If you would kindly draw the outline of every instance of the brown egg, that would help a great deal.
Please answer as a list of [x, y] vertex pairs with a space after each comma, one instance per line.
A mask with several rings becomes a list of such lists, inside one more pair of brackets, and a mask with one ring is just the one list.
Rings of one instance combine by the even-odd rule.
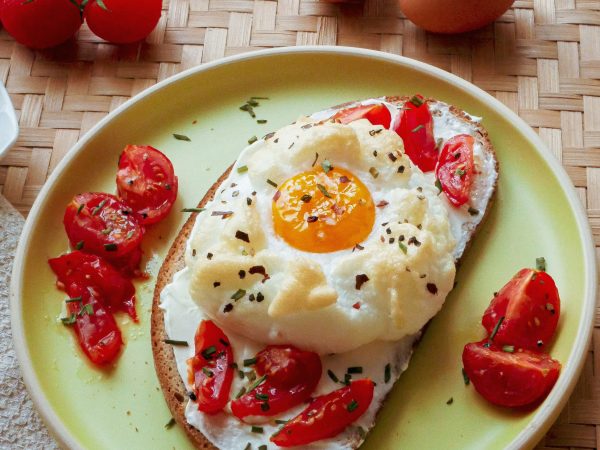
[[510, 6], [514, 0], [399, 0], [400, 8], [409, 19], [417, 25], [431, 32], [448, 34], [465, 32], [480, 28], [501, 16]]

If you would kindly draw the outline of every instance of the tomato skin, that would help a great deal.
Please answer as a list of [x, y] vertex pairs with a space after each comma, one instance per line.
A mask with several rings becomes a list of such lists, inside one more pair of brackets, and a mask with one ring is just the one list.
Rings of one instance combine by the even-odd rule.
[[[270, 438], [271, 442], [281, 447], [289, 447], [309, 444], [316, 441], [333, 437], [337, 435], [361, 416], [368, 408], [373, 398], [374, 384], [370, 379], [360, 379], [352, 382], [347, 386], [316, 398], [297, 416], [285, 424], [281, 430]], [[350, 412], [348, 408], [354, 400], [357, 406]]]
[[[139, 224], [128, 206], [112, 195], [103, 193], [83, 193], [75, 196], [66, 209], [63, 221], [71, 246], [77, 249], [78, 243], [83, 242], [82, 251], [99, 255], [115, 265], [122, 261], [139, 249], [145, 229]], [[108, 234], [102, 232], [106, 230], [110, 230]]]
[[88, 287], [92, 287], [99, 292], [100, 297], [111, 312], [123, 311], [129, 314], [134, 321], [138, 321], [135, 309], [135, 289], [130, 280], [126, 278], [118, 271], [99, 256], [85, 253], [78, 250], [49, 260], [49, 264], [60, 282], [64, 285], [67, 292]]
[[439, 162], [436, 171], [436, 176], [439, 181], [446, 196], [453, 205], [458, 207], [468, 202], [470, 198], [470, 192], [473, 181], [474, 171], [474, 163], [473, 154], [474, 138], [469, 135], [464, 134], [454, 136], [447, 141], [444, 146], [440, 155]]
[[345, 124], [347, 124], [360, 119], [367, 119], [372, 125], [380, 125], [389, 130], [391, 121], [391, 115], [387, 107], [383, 104], [373, 104], [369, 105], [360, 105], [340, 110], [331, 118]]
[[74, 35], [81, 28], [82, 21], [79, 9], [70, 0], [35, 0], [31, 2], [20, 0], [4, 0], [0, 13], [2, 24], [7, 31], [21, 44], [34, 49], [44, 49], [58, 45], [66, 41]]
[[[256, 355], [256, 363], [255, 368], [258, 376], [266, 375], [266, 380], [254, 390], [231, 402], [232, 413], [241, 420], [249, 416], [272, 416], [288, 410], [308, 400], [319, 382], [322, 371], [321, 361], [319, 355], [313, 352], [303, 351], [289, 345], [273, 345], [267, 347]], [[268, 396], [268, 401], [261, 400], [256, 397]]]
[[433, 118], [423, 97], [419, 94], [415, 95], [420, 101], [419, 107], [410, 100], [405, 103], [401, 115], [399, 125], [395, 131], [399, 134], [404, 143], [404, 150], [414, 164], [418, 166], [423, 172], [428, 172], [435, 169], [438, 158], [438, 152], [436, 148], [436, 143], [433, 132]]
[[162, 0], [102, 0], [107, 9], [102, 8], [96, 0], [90, 0], [84, 10], [84, 16], [90, 29], [98, 36], [112, 43], [123, 44], [136, 42], [146, 38], [155, 27], [161, 17]]
[[130, 206], [136, 214], [140, 223], [144, 225], [154, 224], [165, 218], [172, 208], [177, 196], [178, 186], [178, 181], [171, 162], [163, 153], [153, 147], [147, 146], [127, 145], [119, 158], [119, 168], [116, 179], [119, 197]]
[[494, 343], [498, 345], [513, 345], [517, 348], [523, 348], [533, 350], [543, 349], [551, 340], [555, 332], [560, 315], [560, 300], [557, 288], [552, 277], [545, 272], [532, 269], [522, 269], [503, 287], [493, 299], [483, 315], [482, 324], [490, 334], [500, 319], [504, 318], [494, 338]]
[[[195, 337], [195, 356], [188, 360], [189, 371], [193, 381], [195, 394], [197, 398], [198, 410], [210, 414], [215, 414], [222, 410], [228, 402], [233, 376], [233, 368], [234, 356], [229, 340], [220, 328], [211, 321], [203, 320], [198, 327]], [[214, 347], [214, 351], [209, 356], [205, 351]], [[207, 373], [213, 373], [210, 377]]]
[[481, 342], [467, 344], [464, 348], [462, 358], [465, 371], [475, 388], [485, 399], [494, 404], [507, 407], [521, 407], [535, 404], [543, 400], [551, 390], [558, 378], [561, 368], [561, 364], [546, 354], [532, 352], [528, 350], [520, 350], [513, 353], [506, 352], [494, 344], [487, 348], [487, 339]]

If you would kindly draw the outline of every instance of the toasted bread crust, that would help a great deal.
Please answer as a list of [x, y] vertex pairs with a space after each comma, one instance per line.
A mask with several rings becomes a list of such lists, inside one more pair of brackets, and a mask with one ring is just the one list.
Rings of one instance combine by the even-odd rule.
[[[188, 397], [187, 390], [179, 375], [172, 346], [163, 341], [168, 338], [165, 330], [164, 315], [160, 306], [160, 293], [172, 281], [174, 274], [184, 268], [184, 256], [187, 243], [196, 219], [197, 213], [193, 213], [186, 222], [173, 242], [157, 276], [153, 299], [151, 317], [151, 340], [155, 367], [160, 384], [168, 406], [176, 422], [183, 428], [195, 447], [201, 449], [217, 449], [199, 430], [187, 423], [185, 416], [185, 410]], [[450, 110], [456, 117], [477, 127], [485, 150], [494, 156], [496, 173], [498, 173], [498, 162], [486, 130], [463, 111], [451, 105]], [[481, 224], [485, 219], [491, 208], [497, 185], [497, 178], [493, 187], [493, 192], [488, 201], [484, 214], [468, 228], [467, 243], [463, 252], [455, 258], [458, 266], [464, 253], [471, 244], [473, 236]], [[203, 207], [212, 199], [222, 183], [227, 179], [232, 167], [231, 165], [211, 187], [199, 203], [197, 207]], [[407, 96], [384, 97], [388, 102], [397, 104], [406, 102], [411, 98]], [[348, 102], [332, 108], [341, 109], [357, 102]], [[427, 102], [436, 102], [436, 99], [426, 99]], [[427, 323], [422, 330], [426, 329]]]

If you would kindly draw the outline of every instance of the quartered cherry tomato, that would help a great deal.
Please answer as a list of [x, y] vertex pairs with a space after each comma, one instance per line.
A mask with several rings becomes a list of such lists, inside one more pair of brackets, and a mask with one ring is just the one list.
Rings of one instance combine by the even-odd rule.
[[96, 290], [92, 287], [88, 287], [77, 284], [70, 284], [65, 291], [71, 297], [67, 302], [67, 317], [62, 321], [66, 325], [72, 325], [76, 334], [81, 348], [93, 364], [104, 366], [115, 361], [119, 355], [123, 343], [121, 333], [112, 315], [105, 306], [104, 301]]
[[144, 228], [139, 224], [130, 207], [112, 195], [103, 193], [83, 193], [75, 196], [66, 209], [63, 221], [71, 246], [76, 249], [101, 256], [115, 265], [127, 260], [139, 250], [144, 232]]
[[452, 204], [458, 207], [468, 202], [470, 198], [470, 192], [473, 181], [474, 171], [474, 163], [473, 154], [474, 138], [469, 135], [464, 134], [454, 136], [445, 143], [439, 158], [439, 162], [436, 171], [436, 176], [440, 183], [442, 188], [448, 199]]
[[234, 415], [242, 420], [249, 416], [271, 416], [283, 412], [308, 400], [316, 387], [321, 377], [322, 367], [319, 355], [313, 352], [303, 351], [289, 345], [275, 345], [267, 347], [256, 355], [255, 369], [258, 376], [266, 376], [266, 380], [250, 392], [231, 402], [231, 408]]
[[387, 107], [382, 104], [372, 104], [370, 105], [361, 105], [340, 110], [331, 118], [339, 120], [342, 124], [347, 124], [359, 119], [367, 119], [372, 125], [382, 125], [384, 128], [389, 129], [391, 120], [391, 115]]
[[76, 289], [82, 289], [88, 287], [94, 288], [100, 295], [99, 299], [103, 301], [111, 312], [122, 311], [127, 312], [137, 323], [137, 317], [135, 309], [135, 289], [131, 281], [100, 257], [96, 255], [88, 254], [79, 251], [75, 251], [47, 261], [67, 292]]
[[493, 299], [484, 314], [482, 322], [488, 333], [492, 333], [498, 322], [502, 320], [494, 337], [494, 343], [498, 345], [512, 345], [518, 348], [537, 350], [544, 348], [552, 338], [556, 329], [560, 314], [560, 300], [557, 288], [552, 277], [545, 272], [532, 269], [522, 269], [503, 287]]
[[361, 416], [368, 408], [373, 398], [374, 384], [370, 379], [353, 380], [349, 385], [325, 395], [316, 398], [297, 416], [285, 424], [281, 430], [270, 438], [271, 442], [281, 447], [289, 447], [306, 445], [316, 441], [336, 436]]
[[561, 368], [561, 364], [546, 354], [532, 352], [528, 350], [516, 350], [500, 347], [494, 344], [487, 348], [488, 339], [477, 343], [467, 344], [464, 348], [462, 358], [465, 371], [476, 390], [487, 400], [496, 405], [508, 407], [518, 407], [530, 405], [537, 403], [544, 399], [557, 381]]
[[155, 148], [149, 146], [127, 145], [119, 158], [119, 169], [117, 175], [117, 185], [119, 197], [132, 208], [138, 217], [140, 223], [146, 225], [152, 224], [160, 221], [169, 213], [177, 197], [178, 181], [171, 162], [165, 155]]
[[222, 330], [211, 321], [203, 320], [197, 330], [195, 337], [195, 356], [189, 359], [188, 363], [199, 410], [209, 414], [214, 414], [222, 410], [228, 402], [233, 376], [233, 368], [234, 356], [229, 340]]
[[400, 119], [399, 125], [395, 131], [399, 134], [404, 143], [404, 150], [414, 164], [418, 166], [423, 172], [428, 172], [435, 169], [438, 158], [438, 152], [433, 132], [433, 118], [424, 99], [421, 95], [417, 94], [404, 104]]

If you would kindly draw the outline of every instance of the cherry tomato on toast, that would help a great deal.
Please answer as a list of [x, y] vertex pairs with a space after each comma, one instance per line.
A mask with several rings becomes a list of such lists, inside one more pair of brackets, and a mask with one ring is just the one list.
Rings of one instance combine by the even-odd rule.
[[319, 382], [321, 375], [322, 367], [319, 355], [313, 352], [303, 351], [289, 345], [273, 345], [267, 347], [256, 355], [255, 371], [259, 377], [266, 376], [265, 380], [252, 391], [231, 402], [232, 413], [242, 421], [249, 416], [272, 416], [288, 410], [307, 401]]
[[552, 277], [545, 272], [532, 269], [521, 269], [495, 296], [483, 315], [482, 324], [490, 334], [502, 318], [502, 320], [494, 337], [494, 343], [498, 345], [513, 345], [517, 348], [523, 348], [533, 350], [543, 349], [551, 340], [555, 332], [560, 314], [560, 300], [557, 288]]
[[139, 249], [145, 229], [139, 224], [130, 207], [112, 195], [103, 193], [83, 193], [75, 196], [66, 209], [63, 221], [71, 246], [84, 252], [99, 255], [115, 265], [135, 252]]
[[516, 350], [511, 347], [498, 347], [495, 343], [488, 347], [490, 341], [486, 340], [480, 342], [467, 344], [464, 348], [462, 358], [465, 372], [476, 389], [485, 399], [494, 404], [507, 407], [520, 407], [535, 404], [543, 400], [552, 388], [557, 380], [561, 369], [561, 364], [546, 354], [532, 352], [528, 350]]
[[135, 309], [135, 289], [132, 282], [99, 256], [78, 251], [74, 251], [49, 260], [49, 264], [66, 291], [69, 292], [74, 289], [82, 289], [86, 287], [94, 287], [100, 294], [100, 300], [103, 300], [111, 312], [123, 311], [129, 314], [133, 320], [137, 322], [137, 317]]
[[383, 104], [370, 104], [368, 105], [360, 105], [340, 110], [331, 118], [338, 120], [343, 124], [347, 124], [359, 119], [367, 119], [372, 125], [382, 125], [384, 128], [389, 129], [391, 120], [391, 115], [387, 107]]
[[210, 414], [215, 414], [222, 410], [229, 400], [229, 395], [233, 378], [233, 368], [234, 356], [229, 340], [220, 328], [211, 321], [203, 320], [196, 331], [195, 340], [195, 355], [188, 360], [189, 373], [191, 378], [190, 382], [194, 384], [194, 391], [197, 399], [198, 409], [203, 412]]
[[414, 164], [418, 166], [423, 172], [428, 172], [435, 169], [438, 158], [438, 152], [433, 132], [433, 119], [426, 102], [421, 94], [417, 94], [404, 104], [400, 119], [399, 125], [395, 131], [399, 134], [404, 143], [404, 150]]
[[307, 445], [316, 441], [336, 436], [361, 416], [368, 408], [373, 398], [374, 384], [369, 378], [352, 381], [349, 385], [325, 395], [317, 397], [298, 415], [285, 424], [280, 431], [270, 438], [271, 442], [281, 447], [289, 447]]
[[149, 146], [127, 145], [119, 158], [119, 168], [116, 179], [119, 197], [132, 208], [141, 224], [148, 225], [156, 223], [166, 217], [176, 200], [178, 188], [178, 180], [174, 173], [173, 167], [170, 161], [165, 155], [155, 148]]
[[474, 173], [474, 164], [473, 153], [474, 139], [471, 135], [462, 134], [451, 137], [445, 144], [440, 155], [438, 165], [436, 171], [436, 176], [440, 183], [443, 191], [450, 202], [455, 206], [460, 206], [468, 202], [470, 198], [470, 192], [473, 181]]

